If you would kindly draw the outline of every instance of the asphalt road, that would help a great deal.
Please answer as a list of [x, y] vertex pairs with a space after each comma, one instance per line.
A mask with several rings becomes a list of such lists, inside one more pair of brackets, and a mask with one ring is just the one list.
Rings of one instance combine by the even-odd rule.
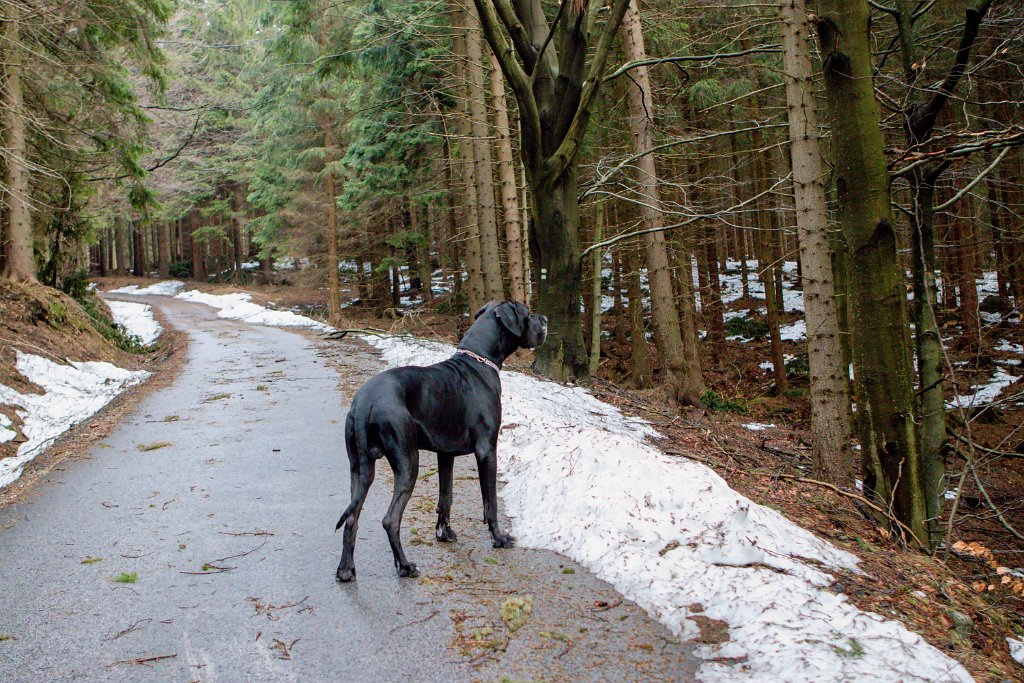
[[[432, 542], [432, 509], [436, 494], [433, 458], [422, 458], [421, 477], [402, 530], [407, 552], [423, 573], [419, 579], [398, 579], [380, 524], [390, 495], [386, 464], [379, 472], [363, 512], [356, 555], [358, 580], [343, 586], [333, 580], [342, 542], [333, 525], [348, 500], [348, 468], [343, 445], [344, 406], [358, 384], [381, 368], [378, 359], [358, 342], [320, 342], [312, 335], [218, 319], [209, 307], [158, 297], [146, 299], [191, 338], [186, 365], [174, 383], [145, 397], [109, 435], [40, 485], [37, 495], [0, 511], [0, 681], [496, 681], [500, 680], [595, 681], [691, 680], [696, 667], [691, 645], [677, 643], [663, 627], [579, 566], [554, 553], [526, 549], [492, 550], [482, 521], [473, 458], [458, 459], [453, 525], [460, 541], [449, 545]], [[532, 606], [519, 629], [500, 616], [501, 606], [511, 600]]]

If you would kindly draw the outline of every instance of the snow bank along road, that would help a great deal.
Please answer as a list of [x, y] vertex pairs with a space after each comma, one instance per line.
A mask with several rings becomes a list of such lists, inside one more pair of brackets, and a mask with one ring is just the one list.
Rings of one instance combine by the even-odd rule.
[[[673, 644], [670, 632], [629, 602], [617, 606], [613, 589], [556, 553], [518, 548], [502, 553], [491, 549], [479, 517], [479, 498], [469, 458], [459, 458], [455, 521], [461, 540], [454, 546], [409, 544], [425, 576], [418, 580], [399, 580], [380, 524], [390, 495], [384, 467], [370, 494], [360, 530], [358, 582], [340, 587], [333, 578], [342, 543], [332, 526], [349, 497], [342, 429], [346, 396], [310, 339], [289, 331], [217, 318], [209, 307], [165, 297], [144, 299], [162, 309], [169, 322], [191, 334], [188, 363], [172, 386], [149, 395], [108, 437], [91, 448], [84, 460], [66, 464], [26, 502], [0, 510], [0, 681], [454, 681], [501, 678], [571, 680], [690, 680], [696, 668], [690, 645]], [[496, 606], [490, 615], [473, 614], [485, 599], [506, 598], [508, 575], [526, 576], [533, 595], [533, 614], [516, 634], [503, 634]], [[461, 635], [502, 645], [474, 664], [450, 647], [464, 618], [487, 618], [498, 627], [493, 635]], [[352, 371], [370, 375], [381, 364], [352, 343], [344, 357]], [[427, 504], [436, 492], [436, 480], [427, 469], [417, 490]], [[592, 612], [595, 602], [610, 608]]]

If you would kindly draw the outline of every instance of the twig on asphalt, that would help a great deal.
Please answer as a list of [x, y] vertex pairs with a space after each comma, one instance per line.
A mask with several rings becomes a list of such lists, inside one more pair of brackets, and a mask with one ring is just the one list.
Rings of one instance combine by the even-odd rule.
[[149, 657], [141, 657], [125, 660], [117, 661], [107, 665], [106, 668], [110, 669], [118, 665], [142, 665], [151, 668], [153, 662], [175, 658], [178, 657], [176, 653], [172, 654], [160, 655]]
[[153, 620], [149, 618], [138, 620], [123, 630], [111, 637], [104, 640], [107, 642], [115, 640], [136, 630], [141, 626], [152, 621]]
[[389, 633], [393, 634], [397, 631], [403, 628], [423, 623], [433, 618], [439, 614], [439, 611], [435, 610], [431, 614], [424, 618], [403, 624], [397, 626], [391, 629]]

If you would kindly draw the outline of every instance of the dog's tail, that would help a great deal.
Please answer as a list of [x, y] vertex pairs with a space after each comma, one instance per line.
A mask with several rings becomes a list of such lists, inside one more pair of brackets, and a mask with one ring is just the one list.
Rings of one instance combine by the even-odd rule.
[[351, 489], [351, 502], [344, 511], [336, 524], [335, 531], [341, 528], [345, 521], [363, 504], [373, 477], [372, 461], [368, 467], [365, 461], [369, 453], [366, 421], [362, 420], [362, 424], [356, 429], [356, 407], [352, 406], [346, 419], [345, 433], [346, 447], [350, 463]]

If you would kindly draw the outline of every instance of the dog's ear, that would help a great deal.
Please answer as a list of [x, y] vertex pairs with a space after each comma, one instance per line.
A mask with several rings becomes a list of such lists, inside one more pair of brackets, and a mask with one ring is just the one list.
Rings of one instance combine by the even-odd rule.
[[501, 302], [495, 301], [490, 301], [477, 311], [473, 317], [475, 321], [490, 310], [500, 305]]
[[496, 311], [496, 316], [501, 324], [511, 333], [517, 338], [522, 337], [526, 330], [526, 322], [529, 315], [529, 312], [525, 305], [518, 302], [505, 302], [498, 307]]

